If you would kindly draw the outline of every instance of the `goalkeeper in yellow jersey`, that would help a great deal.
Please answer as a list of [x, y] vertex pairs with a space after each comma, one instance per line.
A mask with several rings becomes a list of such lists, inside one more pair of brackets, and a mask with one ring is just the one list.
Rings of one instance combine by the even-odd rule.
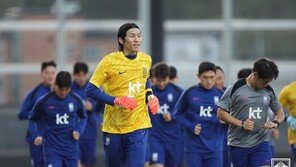
[[293, 81], [282, 89], [279, 95], [279, 100], [283, 108], [286, 108], [288, 111], [287, 123], [288, 125], [288, 142], [291, 146], [293, 154], [294, 161], [295, 163], [296, 157], [296, 81]]
[[[148, 133], [147, 129], [151, 127], [151, 123], [147, 109], [154, 114], [158, 111], [158, 99], [153, 94], [148, 82], [147, 81], [149, 77], [149, 71], [151, 67], [151, 60], [150, 56], [143, 52], [139, 51], [142, 40], [141, 32], [138, 26], [134, 23], [125, 23], [119, 29], [117, 35], [119, 50], [110, 54], [106, 55], [98, 65], [89, 82], [86, 92], [88, 97], [96, 101], [100, 101], [106, 103], [104, 114], [103, 125], [102, 129], [103, 133], [103, 140], [107, 167], [122, 167], [120, 166], [139, 167], [144, 166], [146, 152], [147, 138]], [[100, 88], [104, 90], [103, 92]]]

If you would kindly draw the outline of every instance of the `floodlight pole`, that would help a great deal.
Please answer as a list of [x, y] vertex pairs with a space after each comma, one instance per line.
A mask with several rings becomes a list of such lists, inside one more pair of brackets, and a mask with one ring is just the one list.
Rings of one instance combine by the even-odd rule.
[[219, 59], [223, 62], [224, 66], [224, 71], [227, 78], [227, 74], [230, 74], [231, 69], [230, 71], [231, 60], [234, 58], [233, 53], [233, 43], [234, 45], [233, 38], [233, 29], [232, 25], [233, 15], [233, 0], [223, 0], [222, 9], [222, 15], [224, 23], [224, 29], [222, 33], [222, 50], [221, 59]]
[[56, 43], [57, 51], [57, 57], [58, 69], [61, 70], [65, 70], [67, 61], [66, 60], [66, 54], [65, 50], [67, 45], [65, 38], [65, 17], [66, 19], [65, 13], [62, 9], [65, 5], [65, 1], [63, 0], [57, 0], [57, 34], [56, 32], [57, 39]]
[[141, 31], [143, 38], [142, 50], [149, 54], [151, 54], [151, 44], [150, 46], [151, 40], [151, 36], [150, 19], [150, 8], [151, 0], [138, 0], [138, 18], [141, 22], [142, 23], [140, 29], [141, 27]]

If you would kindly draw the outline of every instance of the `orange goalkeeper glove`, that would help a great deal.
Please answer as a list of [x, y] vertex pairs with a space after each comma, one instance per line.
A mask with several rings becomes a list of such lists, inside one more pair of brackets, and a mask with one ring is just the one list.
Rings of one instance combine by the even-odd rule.
[[121, 96], [123, 97], [119, 97], [115, 98], [114, 103], [114, 105], [122, 107], [129, 110], [134, 110], [137, 106], [137, 102], [135, 98], [133, 97], [125, 96]]
[[150, 95], [148, 98], [148, 102], [149, 100], [148, 105], [148, 106], [150, 110], [150, 111], [154, 116], [158, 111], [159, 105], [159, 101], [157, 97], [153, 95]]

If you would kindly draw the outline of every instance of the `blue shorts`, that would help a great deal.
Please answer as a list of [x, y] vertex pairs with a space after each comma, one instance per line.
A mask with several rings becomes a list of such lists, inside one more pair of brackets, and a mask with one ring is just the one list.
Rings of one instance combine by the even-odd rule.
[[149, 141], [150, 151], [150, 162], [153, 164], [162, 164], [166, 166], [175, 166], [180, 165], [183, 163], [184, 151], [184, 146], [182, 140], [171, 143], [161, 143], [157, 141]]
[[48, 167], [78, 167], [78, 156], [77, 154], [73, 155], [60, 155], [56, 153], [44, 152], [45, 160], [45, 166]]
[[234, 167], [249, 167], [247, 166], [253, 167], [266, 166], [270, 166], [271, 164], [271, 153], [270, 146], [268, 140], [250, 148], [244, 148], [232, 146], [228, 147], [230, 148], [230, 153]]
[[96, 158], [97, 156], [96, 152], [97, 144], [96, 145], [97, 141], [95, 137], [94, 139], [80, 139], [79, 142], [79, 146], [80, 162], [85, 166], [94, 166], [96, 162]]
[[32, 166], [37, 167], [43, 167], [44, 165], [43, 147], [43, 144], [42, 144], [39, 146], [34, 145], [34, 143], [33, 142], [29, 142], [29, 146], [30, 156]]
[[147, 142], [148, 130], [146, 129], [140, 129], [142, 130], [137, 130], [133, 132], [125, 134], [117, 134], [103, 133], [103, 141], [105, 154], [106, 158], [106, 162], [105, 163], [106, 167], [118, 167], [122, 166], [131, 167], [143, 167], [145, 162], [146, 153], [147, 147]]
[[270, 145], [271, 155], [272, 158], [275, 158], [275, 146], [274, 145]]
[[188, 151], [186, 155], [187, 161], [187, 166], [190, 167], [222, 167], [223, 162], [222, 161], [222, 151], [218, 151], [220, 152], [206, 153], [189, 152]]

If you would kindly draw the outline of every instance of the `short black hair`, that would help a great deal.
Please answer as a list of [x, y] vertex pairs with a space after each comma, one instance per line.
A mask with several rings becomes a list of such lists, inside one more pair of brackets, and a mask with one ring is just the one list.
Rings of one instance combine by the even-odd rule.
[[246, 78], [247, 77], [252, 73], [252, 69], [250, 68], [244, 68], [240, 70], [237, 75], [238, 79]]
[[56, 85], [61, 88], [69, 88], [71, 87], [71, 83], [72, 81], [70, 73], [66, 71], [61, 71], [57, 74], [56, 78], [55, 83], [56, 81]]
[[169, 78], [172, 79], [173, 79], [177, 77], [177, 70], [174, 66], [170, 66], [169, 68], [170, 72]]
[[56, 64], [52, 59], [52, 61], [42, 62], [41, 68], [41, 72], [47, 68], [47, 67], [51, 66], [55, 68], [56, 68], [57, 65]]
[[150, 76], [148, 77], [153, 78], [154, 74], [153, 66], [152, 68], [151, 66], [149, 73], [150, 71]]
[[84, 72], [86, 75], [88, 72], [88, 65], [86, 63], [82, 62], [76, 62], [74, 66], [74, 74], [79, 74], [80, 72]]
[[119, 41], [119, 38], [122, 38], [124, 41], [124, 39], [126, 35], [126, 33], [129, 29], [136, 28], [140, 30], [140, 28], [134, 23], [126, 23], [122, 25], [119, 29], [117, 34], [118, 46], [119, 50], [122, 51], [123, 51], [124, 47], [123, 49], [123, 43], [122, 45]]
[[278, 75], [279, 75], [279, 71], [277, 66], [272, 60], [265, 58], [261, 58], [255, 62], [253, 66], [252, 72], [256, 72], [258, 73], [258, 77], [264, 79], [272, 78], [277, 79]]
[[204, 62], [200, 63], [198, 71], [199, 76], [200, 75], [204, 72], [208, 71], [212, 71], [216, 73], [216, 67], [214, 63], [208, 62]]
[[163, 62], [160, 62], [156, 63], [153, 67], [153, 77], [156, 78], [160, 78], [164, 79], [170, 76], [170, 70], [168, 65]]
[[216, 72], [218, 70], [222, 71], [223, 74], [224, 72], [224, 71], [220, 66], [216, 66]]

